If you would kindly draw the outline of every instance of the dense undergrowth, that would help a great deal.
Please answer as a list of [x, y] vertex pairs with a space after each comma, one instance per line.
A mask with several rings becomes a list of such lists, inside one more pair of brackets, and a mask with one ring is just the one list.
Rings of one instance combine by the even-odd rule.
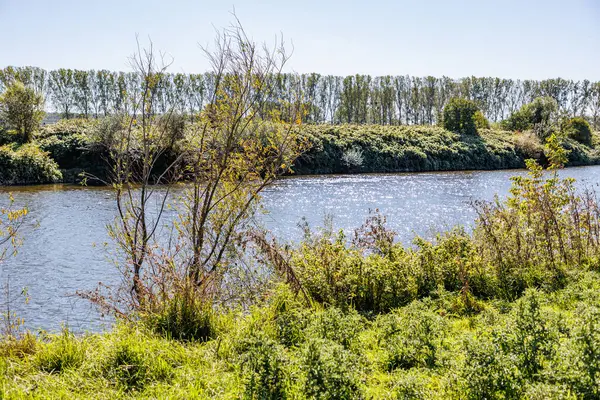
[[[454, 133], [440, 127], [425, 126], [329, 125], [308, 125], [303, 128], [310, 144], [308, 151], [297, 161], [294, 170], [298, 174], [374, 172], [401, 172], [463, 170], [486, 170], [516, 168], [525, 168], [525, 159], [534, 158], [545, 162], [541, 140], [529, 132], [517, 133], [495, 129], [480, 129], [478, 135]], [[586, 165], [600, 162], [599, 155], [594, 148], [588, 147], [570, 139], [564, 139], [564, 146], [572, 150], [568, 165]]]
[[[454, 133], [441, 127], [429, 126], [325, 125], [305, 125], [301, 130], [307, 144], [306, 152], [296, 161], [293, 170], [295, 174], [440, 171], [449, 170], [487, 170], [513, 168], [525, 168], [525, 159], [534, 158], [545, 164], [542, 141], [532, 132], [513, 132], [496, 129], [480, 129], [477, 135]], [[78, 182], [81, 171], [104, 180], [109, 172], [107, 144], [110, 139], [106, 130], [111, 121], [76, 120], [64, 120], [44, 126], [35, 134], [33, 143], [25, 147], [16, 140], [16, 136], [5, 132], [1, 135], [3, 162], [10, 166], [0, 169], [0, 183], [7, 184], [66, 182]], [[568, 165], [587, 165], [600, 163], [600, 155], [594, 146], [597, 139], [595, 134], [591, 147], [568, 138], [564, 138], [564, 146], [571, 149]], [[178, 143], [193, 131], [193, 125], [186, 124], [186, 128], [177, 129], [169, 151], [176, 155]]]
[[[212, 308], [173, 297], [160, 312], [120, 322], [110, 332], [75, 336], [66, 331], [55, 335], [5, 337], [0, 346], [0, 383], [2, 398], [214, 398], [281, 399], [597, 399], [600, 395], [600, 242], [600, 208], [594, 192], [575, 192], [572, 179], [562, 180], [530, 160], [528, 176], [515, 178], [508, 200], [474, 204], [479, 215], [472, 234], [458, 228], [429, 241], [417, 238], [411, 248], [395, 242], [382, 216], [373, 213], [352, 239], [330, 228], [315, 231], [305, 228], [305, 238], [298, 246], [274, 248], [261, 260], [274, 273], [256, 301], [244, 307]], [[556, 137], [552, 135], [546, 148], [551, 168], [556, 169], [567, 158]]]
[[2, 398], [219, 398], [280, 399], [284, 398], [345, 399], [482, 399], [563, 399], [574, 398], [595, 399], [600, 395], [597, 381], [600, 370], [600, 301], [597, 294], [600, 289], [600, 275], [595, 271], [581, 272], [562, 289], [550, 293], [531, 289], [515, 302], [496, 300], [480, 301], [477, 313], [465, 313], [461, 306], [461, 295], [440, 288], [431, 296], [383, 314], [366, 316], [352, 309], [342, 310], [335, 307], [308, 309], [288, 290], [282, 287], [272, 293], [267, 301], [245, 313], [234, 312], [213, 318], [215, 338], [204, 342], [180, 342], [158, 335], [140, 325], [119, 325], [109, 333], [74, 336], [67, 332], [38, 338], [26, 336], [18, 341], [5, 341], [0, 348], [0, 381]]
[[0, 147], [0, 184], [26, 184], [49, 183], [59, 182], [63, 179], [63, 175], [58, 165], [48, 154], [35, 144], [29, 144], [23, 145], [14, 144], [10, 145], [5, 145]]

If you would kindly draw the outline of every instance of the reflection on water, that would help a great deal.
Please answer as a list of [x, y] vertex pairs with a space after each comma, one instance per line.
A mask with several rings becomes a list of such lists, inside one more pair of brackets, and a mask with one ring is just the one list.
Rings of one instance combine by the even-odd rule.
[[[17, 205], [27, 205], [30, 212], [28, 221], [21, 231], [24, 241], [17, 256], [6, 261], [2, 267], [2, 283], [9, 277], [13, 296], [24, 286], [28, 287], [31, 302], [26, 305], [21, 301], [14, 301], [12, 306], [29, 328], [59, 329], [62, 323], [78, 331], [97, 330], [107, 324], [88, 303], [74, 296], [76, 290], [92, 289], [100, 282], [111, 284], [117, 283], [119, 278], [107, 249], [110, 245], [105, 226], [113, 220], [116, 211], [113, 193], [107, 188], [87, 188], [63, 185], [40, 186], [0, 188], [4, 192], [13, 191]], [[296, 177], [281, 180], [263, 193], [264, 204], [269, 213], [259, 217], [260, 222], [282, 240], [298, 240], [301, 234], [297, 226], [303, 217], [313, 226], [321, 226], [325, 215], [333, 215], [334, 227], [350, 231], [361, 225], [370, 209], [378, 208], [388, 219], [389, 225], [398, 232], [400, 241], [408, 243], [415, 234], [431, 236], [432, 232], [446, 229], [458, 224], [469, 225], [475, 216], [469, 204], [474, 199], [491, 200], [496, 193], [504, 197], [510, 186], [509, 176], [524, 173], [520, 171], [479, 171], [462, 172], [375, 175], [327, 176]], [[565, 169], [560, 174], [577, 178], [578, 184], [597, 185], [600, 181], [600, 166]]]

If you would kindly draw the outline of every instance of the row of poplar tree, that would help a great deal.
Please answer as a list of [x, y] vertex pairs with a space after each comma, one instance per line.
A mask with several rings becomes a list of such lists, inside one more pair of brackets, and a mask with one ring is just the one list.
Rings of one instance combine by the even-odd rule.
[[[275, 84], [266, 103], [274, 110], [292, 102], [302, 101], [306, 110], [305, 122], [397, 125], [402, 124], [436, 124], [447, 100], [453, 97], [464, 97], [475, 101], [488, 119], [495, 122], [502, 120], [536, 97], [549, 96], [555, 99], [562, 114], [568, 116], [585, 116], [598, 129], [600, 125], [600, 82], [566, 80], [561, 78], [544, 80], [519, 80], [484, 77], [471, 77], [456, 79], [445, 77], [380, 76], [356, 75], [346, 77], [329, 75], [284, 73], [271, 76]], [[14, 80], [19, 80], [45, 95], [48, 110], [57, 112], [67, 119], [74, 116], [95, 117], [129, 111], [131, 95], [141, 88], [139, 73], [64, 69], [49, 71], [35, 67], [6, 67], [0, 71], [0, 91]], [[210, 96], [216, 83], [213, 74], [161, 73], [156, 87], [157, 113], [173, 109], [183, 113], [196, 113], [211, 101]]]

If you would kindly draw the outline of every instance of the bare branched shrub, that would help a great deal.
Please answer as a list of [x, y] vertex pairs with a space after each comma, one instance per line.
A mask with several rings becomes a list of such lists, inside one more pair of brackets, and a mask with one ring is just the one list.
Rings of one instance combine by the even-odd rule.
[[227, 274], [240, 258], [238, 253], [245, 240], [245, 234], [259, 203], [261, 191], [283, 173], [287, 172], [300, 151], [297, 138], [298, 128], [301, 118], [300, 101], [296, 109], [288, 108], [285, 123], [278, 111], [266, 119], [259, 116], [275, 93], [272, 76], [279, 73], [288, 59], [283, 43], [278, 43], [272, 48], [258, 45], [250, 40], [237, 18], [234, 24], [217, 35], [213, 50], [203, 49], [212, 66], [216, 84], [210, 104], [201, 115], [191, 134], [186, 160], [186, 178], [192, 185], [184, 191], [179, 209], [177, 246], [182, 249], [180, 266], [182, 273], [202, 295], [214, 298], [227, 278]]
[[145, 309], [149, 291], [146, 267], [151, 264], [153, 253], [158, 246], [157, 235], [172, 187], [180, 176], [181, 155], [165, 160], [171, 140], [173, 111], [157, 116], [157, 92], [169, 64], [164, 61], [164, 56], [155, 52], [151, 43], [149, 49], [143, 50], [138, 41], [138, 51], [130, 60], [132, 67], [141, 78], [138, 87], [128, 94], [130, 113], [113, 116], [99, 125], [97, 132], [104, 147], [111, 173], [108, 182], [114, 189], [118, 214], [114, 223], [108, 226], [108, 233], [117, 244], [119, 264], [126, 290], [114, 291], [109, 295], [104, 295], [101, 290], [80, 294], [117, 315], [125, 315], [132, 310]]
[[[166, 320], [173, 335], [173, 323], [187, 332], [186, 337], [194, 336], [193, 329], [183, 326], [182, 321], [198, 317], [199, 324], [209, 323], [202, 316], [216, 304], [227, 300], [227, 286], [241, 276], [251, 278], [253, 265], [246, 265], [246, 272], [240, 273], [244, 258], [241, 253], [245, 250], [262, 190], [288, 170], [302, 149], [297, 133], [301, 120], [301, 101], [293, 102], [286, 110], [285, 123], [279, 110], [265, 118], [266, 103], [275, 95], [272, 76], [280, 72], [288, 58], [282, 41], [271, 48], [253, 43], [236, 18], [234, 25], [218, 33], [213, 50], [203, 49], [213, 68], [214, 87], [209, 104], [187, 127], [183, 119], [172, 113], [155, 115], [155, 90], [166, 68], [157, 63], [153, 50], [139, 51], [134, 60], [134, 67], [144, 78], [131, 115], [124, 116], [122, 128], [110, 130], [110, 159], [114, 170], [112, 182], [117, 200], [118, 218], [108, 229], [125, 259], [122, 270], [126, 291], [121, 290], [109, 297], [98, 291], [85, 296], [121, 315], [126, 315], [131, 311], [164, 325]], [[162, 219], [175, 181], [187, 182], [172, 198], [176, 216], [170, 222]], [[160, 161], [177, 140], [179, 157], [167, 162]], [[158, 239], [161, 224], [170, 226], [170, 233]], [[207, 329], [198, 329], [204, 337], [210, 335]]]

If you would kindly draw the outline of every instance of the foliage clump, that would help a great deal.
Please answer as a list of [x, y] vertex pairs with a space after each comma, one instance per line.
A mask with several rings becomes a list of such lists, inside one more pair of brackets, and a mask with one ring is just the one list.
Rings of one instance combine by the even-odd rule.
[[27, 143], [32, 141], [34, 132], [38, 130], [40, 124], [45, 114], [43, 110], [44, 98], [31, 87], [25, 85], [19, 81], [15, 81], [8, 86], [0, 96], [0, 120], [2, 120], [21, 135], [23, 142]]
[[387, 355], [384, 363], [389, 371], [400, 369], [406, 370], [417, 367], [426, 368], [434, 368], [438, 362], [440, 350], [443, 345], [442, 341], [444, 322], [442, 318], [429, 310], [419, 302], [415, 302], [406, 307], [381, 316], [376, 320], [376, 324], [379, 328], [380, 335], [378, 342], [386, 351]]
[[339, 344], [326, 339], [312, 339], [307, 342], [303, 350], [302, 367], [305, 377], [303, 388], [306, 398], [325, 400], [342, 399], [359, 399], [363, 398], [359, 375], [360, 371], [357, 367], [357, 356]]
[[443, 124], [444, 128], [450, 131], [463, 134], [472, 135], [477, 134], [478, 125], [487, 125], [482, 121], [483, 114], [478, 115], [479, 108], [475, 102], [464, 98], [451, 98], [444, 108], [443, 113]]
[[523, 105], [520, 109], [516, 111], [508, 118], [500, 123], [504, 129], [512, 131], [519, 131], [534, 130], [540, 138], [545, 139], [552, 131], [552, 126], [555, 121], [558, 110], [558, 103], [551, 97], [537, 97], [530, 103]]
[[171, 298], [156, 304], [153, 310], [147, 311], [143, 314], [145, 324], [154, 331], [169, 338], [182, 341], [202, 341], [207, 340], [215, 335], [215, 330], [213, 322], [213, 313], [209, 306], [199, 298], [190, 297], [190, 291], [183, 291], [176, 294]]
[[564, 134], [568, 137], [578, 142], [587, 146], [592, 146], [592, 133], [591, 126], [585, 118], [579, 117], [574, 117], [567, 120], [563, 122], [561, 129]]
[[48, 153], [42, 150], [34, 144], [26, 144], [21, 146], [11, 145], [7, 145], [0, 147], [0, 184], [6, 185], [19, 184], [42, 183], [50, 183], [59, 182], [62, 178], [62, 174], [56, 162], [50, 158]]

